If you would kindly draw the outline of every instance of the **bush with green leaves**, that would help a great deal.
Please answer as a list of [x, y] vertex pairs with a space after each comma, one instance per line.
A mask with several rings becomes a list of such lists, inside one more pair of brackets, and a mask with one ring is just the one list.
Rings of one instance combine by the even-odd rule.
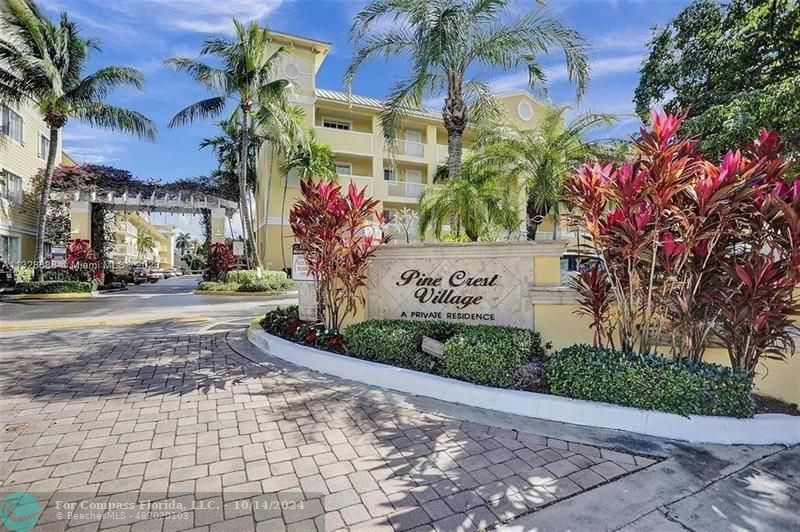
[[33, 277], [33, 268], [25, 265], [19, 265], [14, 268], [14, 274], [16, 282], [30, 282]]
[[225, 282], [239, 284], [254, 283], [259, 281], [258, 270], [232, 270], [226, 273]]
[[17, 282], [15, 288], [17, 292], [23, 294], [56, 294], [79, 293], [89, 293], [95, 291], [97, 285], [91, 282], [75, 281], [68, 280], [64, 281], [53, 281], [29, 282]]
[[691, 414], [742, 417], [753, 417], [755, 405], [751, 395], [753, 383], [746, 373], [723, 366], [709, 363], [674, 362], [658, 355], [626, 354], [620, 351], [581, 344], [568, 347], [555, 354], [547, 363], [547, 378], [553, 394], [579, 399], [604, 402], [650, 410], [657, 410], [687, 416]]
[[[344, 334], [345, 346], [350, 354], [356, 357], [433, 373], [466, 381], [498, 387], [511, 387], [517, 369], [534, 358], [543, 357], [545, 353], [539, 334], [533, 331], [511, 327], [484, 325], [470, 325], [439, 321], [370, 320], [345, 327]], [[443, 343], [444, 358], [440, 361], [422, 351], [421, 345], [424, 335]]]
[[210, 281], [203, 281], [199, 283], [197, 290], [203, 292], [235, 292], [239, 287], [239, 285], [235, 283], [218, 282]]
[[525, 329], [485, 325], [466, 326], [443, 345], [444, 355], [441, 372], [445, 376], [479, 384], [504, 388], [510, 387], [514, 384], [517, 372], [520, 367], [535, 358], [542, 358], [544, 354], [539, 333]]

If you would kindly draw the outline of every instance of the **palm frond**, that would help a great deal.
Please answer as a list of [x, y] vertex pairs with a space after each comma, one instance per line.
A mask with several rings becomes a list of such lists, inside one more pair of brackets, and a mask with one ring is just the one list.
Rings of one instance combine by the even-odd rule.
[[92, 102], [81, 106], [76, 112], [77, 118], [91, 126], [105, 129], [133, 134], [140, 138], [153, 141], [157, 138], [155, 123], [140, 113], [101, 102]]
[[216, 116], [223, 110], [226, 104], [226, 99], [220, 95], [193, 103], [177, 113], [168, 123], [168, 127], [171, 128], [191, 123], [197, 119], [203, 119]]
[[101, 69], [85, 78], [76, 86], [69, 89], [65, 96], [70, 101], [76, 103], [87, 102], [105, 98], [112, 89], [121, 86], [131, 86], [136, 88], [142, 90], [144, 86], [144, 78], [141, 72], [135, 68], [115, 66], [108, 66]]

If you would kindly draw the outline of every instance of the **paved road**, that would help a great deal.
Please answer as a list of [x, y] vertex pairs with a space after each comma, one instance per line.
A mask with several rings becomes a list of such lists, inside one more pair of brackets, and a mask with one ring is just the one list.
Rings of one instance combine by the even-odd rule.
[[39, 521], [42, 530], [89, 529], [140, 530], [385, 530], [470, 530], [495, 527], [517, 530], [797, 530], [800, 489], [800, 455], [797, 448], [685, 445], [613, 431], [595, 430], [492, 412], [385, 391], [317, 374], [262, 355], [236, 331], [197, 335], [190, 323], [158, 326], [17, 334], [0, 336], [0, 494], [25, 491], [34, 495], [45, 508]]
[[231, 324], [243, 324], [278, 304], [292, 304], [295, 298], [292, 294], [267, 298], [255, 296], [207, 296], [194, 293], [200, 276], [184, 276], [136, 286], [131, 284], [127, 291], [102, 294], [95, 298], [68, 300], [28, 300], [0, 299], [0, 329], [12, 330], [23, 328], [51, 329], [71, 324], [91, 327], [102, 322], [131, 323], [160, 319], [169, 320], [179, 319], [187, 321], [206, 322], [200, 328], [214, 330], [218, 325]]

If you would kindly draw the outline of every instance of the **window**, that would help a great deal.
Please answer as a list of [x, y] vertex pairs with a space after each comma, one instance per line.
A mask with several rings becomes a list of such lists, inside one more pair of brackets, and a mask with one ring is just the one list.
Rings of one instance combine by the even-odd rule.
[[5, 134], [19, 143], [19, 144], [23, 144], [23, 124], [22, 117], [8, 106], [3, 105], [0, 108], [0, 129]]
[[384, 169], [384, 180], [387, 181], [396, 181], [395, 176], [394, 170], [388, 169]]
[[21, 261], [20, 248], [20, 241], [19, 237], [15, 237], [3, 235], [0, 235], [0, 256], [5, 262], [13, 264], [19, 263]]
[[13, 203], [22, 204], [22, 178], [7, 171], [2, 171], [0, 174], [0, 197]]
[[352, 124], [348, 121], [336, 119], [323, 118], [323, 127], [350, 131], [352, 128]]
[[39, 158], [46, 160], [49, 154], [49, 150], [50, 142], [49, 138], [43, 134], [40, 134], [38, 150], [38, 154]]
[[385, 219], [387, 223], [394, 223], [397, 215], [397, 209], [391, 208], [387, 208], [383, 210], [385, 218]]
[[350, 163], [340, 163], [335, 163], [336, 173], [339, 175], [352, 175], [352, 168]]

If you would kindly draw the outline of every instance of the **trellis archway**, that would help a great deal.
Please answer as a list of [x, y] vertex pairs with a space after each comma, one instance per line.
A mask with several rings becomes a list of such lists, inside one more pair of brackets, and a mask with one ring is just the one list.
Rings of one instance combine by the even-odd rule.
[[137, 212], [202, 215], [208, 226], [207, 240], [209, 244], [225, 240], [225, 221], [239, 209], [236, 202], [212, 195], [179, 192], [175, 193], [160, 193], [152, 192], [149, 196], [142, 193], [130, 195], [126, 192], [119, 194], [113, 191], [104, 193], [73, 190], [71, 191], [55, 191], [50, 194], [50, 200], [68, 204], [70, 225], [69, 240], [86, 240], [92, 246], [93, 234], [93, 223], [97, 221], [92, 217], [93, 206], [102, 206], [111, 211], [124, 212]]

